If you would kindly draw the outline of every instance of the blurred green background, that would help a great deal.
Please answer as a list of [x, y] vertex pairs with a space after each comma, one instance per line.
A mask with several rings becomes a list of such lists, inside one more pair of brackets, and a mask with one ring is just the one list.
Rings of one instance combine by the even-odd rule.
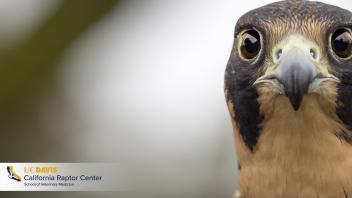
[[[17, 162], [26, 161], [30, 162], [47, 161], [69, 161], [74, 159], [65, 148], [65, 139], [71, 138], [61, 136], [61, 141], [56, 136], [52, 136], [42, 125], [42, 121], [38, 111], [39, 107], [47, 95], [51, 92], [55, 92], [55, 75], [58, 70], [60, 60], [72, 43], [115, 7], [119, 5], [119, 0], [88, 1], [80, 0], [66, 0], [64, 1], [54, 1], [50, 2], [40, 1], [34, 2], [33, 4], [21, 2], [17, 3], [17, 6], [42, 6], [38, 4], [47, 4], [45, 8], [51, 11], [37, 27], [20, 38], [13, 38], [21, 41], [7, 41], [6, 46], [1, 49], [0, 54], [0, 120], [2, 136], [0, 147], [0, 156], [3, 161], [12, 161]], [[35, 12], [35, 8], [27, 10], [30, 12]], [[16, 12], [16, 8], [12, 11]]]
[[[229, 121], [219, 118], [219, 114], [227, 118], [226, 107], [223, 102], [222, 87], [222, 73], [227, 57], [219, 53], [218, 73], [214, 79], [211, 67], [194, 80], [193, 74], [198, 72], [202, 64], [197, 62], [195, 67], [191, 64], [205, 54], [199, 54], [189, 61], [178, 52], [192, 53], [198, 51], [196, 44], [186, 40], [193, 39], [201, 43], [203, 39], [191, 31], [205, 28], [195, 24], [201, 22], [206, 26], [208, 21], [202, 21], [202, 15], [211, 8], [210, 4], [203, 7], [199, 16], [193, 10], [200, 2], [185, 3], [154, 1], [90, 0], [1, 0], [0, 5], [0, 47], [0, 127], [2, 136], [0, 144], [0, 161], [5, 162], [120, 162], [130, 164], [132, 172], [130, 176], [131, 190], [123, 192], [1, 192], [0, 197], [167, 197], [230, 197], [234, 188], [234, 153]], [[198, 111], [200, 106], [215, 102], [211, 100], [197, 101], [197, 96], [206, 94], [212, 95], [216, 91], [216, 106]], [[208, 83], [208, 76], [217, 81], [210, 88], [200, 88], [194, 92], [191, 83]], [[215, 122], [227, 123], [225, 127], [203, 125], [214, 118]], [[188, 14], [194, 20], [189, 24], [180, 16]], [[174, 59], [174, 55], [179, 57], [164, 68], [165, 62]], [[205, 112], [208, 117], [197, 117]], [[214, 115], [206, 113], [220, 110]], [[184, 39], [181, 46], [177, 39]], [[227, 28], [232, 31], [233, 24]], [[193, 120], [199, 120], [198, 122], [188, 123]], [[225, 1], [221, 6], [226, 6]], [[216, 135], [220, 129], [220, 135]]]
[[[197, 126], [213, 118], [211, 114], [205, 119], [196, 117], [206, 110], [198, 111], [199, 106], [190, 106], [208, 104], [194, 99], [200, 92], [210, 94], [216, 89], [218, 101], [211, 109], [220, 109], [219, 113], [227, 117], [221, 89], [222, 67], [228, 58], [221, 55], [218, 74], [211, 90], [201, 88], [194, 92], [178, 82], [187, 82], [185, 78], [194, 81], [191, 73], [197, 73], [185, 57], [173, 62], [184, 66], [174, 70], [173, 64], [158, 70], [165, 58], [178, 53], [157, 54], [159, 50], [167, 52], [169, 48], [178, 51], [191, 46], [174, 47], [177, 35], [185, 37], [187, 32], [200, 27], [176, 27], [186, 22], [178, 16], [193, 13], [193, 7], [199, 3], [177, 4], [160, 1], [80, 0], [21, 0], [17, 1], [3, 0], [0, 4], [0, 34], [0, 127], [2, 136], [0, 144], [0, 161], [5, 162], [120, 162], [130, 164], [132, 172], [127, 180], [131, 181], [130, 191], [111, 192], [2, 192], [0, 196], [9, 197], [170, 197], [230, 197], [234, 187], [234, 169], [225, 167], [234, 167], [234, 155], [231, 138], [230, 123], [219, 129], [223, 132], [213, 140], [211, 133], [217, 133], [219, 127]], [[205, 80], [213, 72], [209, 70], [198, 79]], [[192, 23], [196, 23], [202, 18], [195, 13]], [[169, 35], [166, 31], [172, 30], [176, 35]], [[208, 4], [201, 13], [210, 9]], [[187, 123], [198, 118], [199, 122]], [[191, 53], [198, 50], [189, 48]], [[163, 75], [172, 72], [173, 76]], [[191, 70], [184, 70], [190, 66]]]

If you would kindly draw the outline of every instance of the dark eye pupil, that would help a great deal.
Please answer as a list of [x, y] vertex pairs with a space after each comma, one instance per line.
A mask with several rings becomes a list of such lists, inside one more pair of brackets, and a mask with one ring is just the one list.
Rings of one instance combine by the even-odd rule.
[[247, 59], [252, 59], [257, 56], [259, 52], [261, 47], [260, 44], [260, 36], [258, 32], [254, 30], [250, 30], [242, 34], [242, 38], [241, 51], [242, 56]]
[[343, 34], [337, 37], [334, 41], [334, 45], [336, 50], [342, 52], [346, 51], [351, 43], [351, 40], [348, 39], [350, 39], [348, 35], [348, 33], [343, 33]]
[[333, 34], [332, 41], [332, 47], [334, 51], [336, 54], [337, 55], [342, 58], [346, 58], [350, 56], [352, 53], [352, 38], [351, 33], [344, 29], [339, 29]]
[[251, 36], [247, 36], [249, 37], [244, 40], [244, 45], [247, 51], [248, 52], [252, 54], [256, 53], [258, 51], [259, 47], [259, 41], [255, 38]]

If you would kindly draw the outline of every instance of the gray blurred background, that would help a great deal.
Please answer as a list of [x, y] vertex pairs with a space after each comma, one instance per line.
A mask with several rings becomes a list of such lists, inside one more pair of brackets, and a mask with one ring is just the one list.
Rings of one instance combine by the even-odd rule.
[[[232, 140], [231, 124], [223, 94], [223, 76], [226, 63], [232, 46], [234, 25], [239, 16], [252, 9], [273, 1], [268, 0], [247, 0], [243, 2], [232, 0], [210, 1], [115, 0], [0, 0], [0, 127], [2, 135], [0, 147], [1, 162], [119, 162], [129, 164], [131, 172], [129, 178], [130, 190], [123, 192], [88, 193], [78, 192], [20, 193], [16, 192], [2, 193], [6, 197], [145, 197], [152, 198], [185, 197], [190, 198], [204, 197], [215, 198], [230, 197], [238, 185], [235, 150]], [[351, 0], [325, 0], [324, 2], [352, 10]]]

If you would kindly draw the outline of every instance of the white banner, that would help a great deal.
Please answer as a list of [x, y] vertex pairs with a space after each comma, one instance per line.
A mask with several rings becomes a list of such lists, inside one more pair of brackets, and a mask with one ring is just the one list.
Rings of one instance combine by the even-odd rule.
[[128, 182], [127, 170], [127, 165], [123, 164], [103, 163], [0, 163], [0, 191], [120, 191], [127, 190]]

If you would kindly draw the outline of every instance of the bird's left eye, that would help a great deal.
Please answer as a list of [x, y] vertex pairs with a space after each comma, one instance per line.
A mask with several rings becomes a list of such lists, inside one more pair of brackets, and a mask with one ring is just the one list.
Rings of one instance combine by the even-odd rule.
[[260, 34], [255, 30], [246, 30], [241, 36], [240, 50], [240, 54], [244, 59], [251, 60], [255, 58], [259, 53], [261, 48]]
[[337, 29], [332, 36], [331, 45], [332, 48], [334, 52], [338, 57], [346, 59], [345, 58], [351, 57], [352, 53], [352, 36], [350, 31], [346, 29]]

